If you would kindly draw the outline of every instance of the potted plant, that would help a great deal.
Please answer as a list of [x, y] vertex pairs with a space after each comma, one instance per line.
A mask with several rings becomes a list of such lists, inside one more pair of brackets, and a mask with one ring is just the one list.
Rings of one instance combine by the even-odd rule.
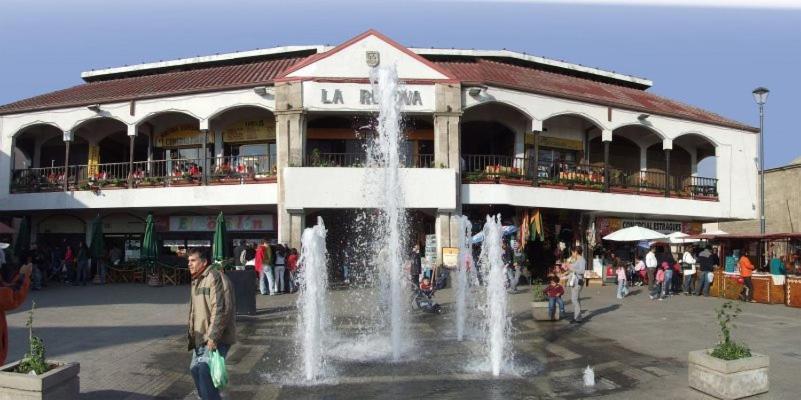
[[733, 321], [741, 311], [740, 307], [729, 301], [717, 309], [717, 318], [721, 331], [721, 341], [712, 349], [697, 350], [689, 353], [689, 387], [721, 399], [737, 399], [767, 392], [769, 388], [768, 372], [769, 368], [769, 356], [753, 353], [745, 345], [735, 342], [731, 337], [731, 331], [734, 326]]
[[[550, 317], [548, 313], [548, 299], [544, 292], [547, 285], [540, 283], [536, 283], [532, 285], [532, 294], [533, 296], [531, 304], [532, 310], [532, 316], [535, 321], [549, 321]], [[558, 308], [555, 312], [555, 316], [559, 319], [559, 311]]]
[[68, 363], [50, 360], [46, 360], [44, 343], [41, 338], [34, 336], [32, 331], [35, 302], [34, 302], [28, 316], [27, 326], [29, 331], [29, 350], [22, 359], [3, 366], [0, 370], [0, 398], [49, 399], [53, 398], [64, 399], [78, 399], [80, 390], [79, 377], [80, 363]]

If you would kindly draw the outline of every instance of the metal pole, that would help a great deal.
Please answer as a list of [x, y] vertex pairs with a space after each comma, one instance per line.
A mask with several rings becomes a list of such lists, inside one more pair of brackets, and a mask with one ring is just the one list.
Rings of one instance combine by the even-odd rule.
[[765, 194], [764, 163], [764, 104], [759, 104], [760, 122], [760, 154], [759, 158], [760, 164], [760, 233], [765, 234], [766, 230], [765, 207]]

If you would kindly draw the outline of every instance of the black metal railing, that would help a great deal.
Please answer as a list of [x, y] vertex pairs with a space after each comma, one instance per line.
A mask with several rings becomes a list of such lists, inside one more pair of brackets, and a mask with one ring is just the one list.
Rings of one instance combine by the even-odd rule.
[[695, 198], [717, 198], [717, 178], [668, 176], [664, 172], [654, 171], [631, 171], [611, 167], [606, 169], [602, 166], [561, 161], [536, 161], [532, 158], [528, 158], [494, 155], [463, 155], [461, 168], [464, 181], [469, 183], [490, 181], [497, 182], [501, 179], [514, 179], [529, 182], [533, 185], [544, 186], [554, 185], [569, 188], [576, 188], [647, 194], [651, 194]]
[[[366, 153], [327, 153], [313, 152], [306, 155], [303, 164], [306, 167], [366, 167], [368, 163], [368, 159]], [[434, 156], [430, 154], [420, 154], [418, 155], [401, 160], [401, 166], [408, 168], [434, 168]]]
[[244, 183], [275, 178], [276, 169], [274, 157], [266, 155], [230, 156], [203, 159], [182, 159], [139, 161], [134, 162], [73, 165], [62, 167], [31, 168], [12, 171], [11, 193], [50, 191], [64, 190], [66, 180], [66, 188], [72, 190], [94, 190], [133, 187], [202, 185], [205, 179], [209, 185], [226, 182]]

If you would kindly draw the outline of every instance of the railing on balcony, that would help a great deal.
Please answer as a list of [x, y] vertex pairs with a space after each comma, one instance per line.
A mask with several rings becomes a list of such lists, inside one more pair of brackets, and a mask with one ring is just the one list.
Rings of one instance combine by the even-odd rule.
[[[315, 152], [306, 155], [303, 165], [306, 167], [365, 167], [367, 164], [367, 157], [365, 153], [322, 153]], [[434, 167], [434, 156], [429, 154], [420, 154], [413, 157], [407, 158], [401, 161], [401, 165], [407, 168], [430, 168]]]
[[526, 158], [492, 155], [462, 155], [462, 176], [466, 183], [484, 183], [497, 182], [527, 184], [542, 186], [563, 187], [569, 189], [600, 190], [626, 193], [647, 194], [692, 198], [717, 198], [717, 178], [668, 176], [662, 172], [652, 171], [630, 171], [614, 168], [605, 169], [601, 166], [565, 162], [561, 161], [551, 162], [541, 161], [537, 163], [533, 158]]
[[[116, 188], [127, 188], [202, 185], [205, 179], [209, 184], [236, 183], [248, 183], [273, 180], [275, 176], [275, 161], [273, 157], [265, 155], [229, 156], [204, 159], [183, 159], [140, 161], [132, 163], [111, 163], [88, 165], [72, 165], [66, 168], [62, 167], [32, 168], [12, 171], [11, 193], [28, 192], [53, 191], [64, 190], [66, 181], [66, 187], [71, 190], [96, 190]], [[204, 169], [204, 162], [208, 167]]]

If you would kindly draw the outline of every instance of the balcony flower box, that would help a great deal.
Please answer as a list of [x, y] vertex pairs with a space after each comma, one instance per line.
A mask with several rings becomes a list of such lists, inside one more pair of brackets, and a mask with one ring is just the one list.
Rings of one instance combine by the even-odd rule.
[[585, 191], [602, 191], [603, 189], [603, 185], [599, 184], [574, 184], [572, 188], [572, 189], [576, 190]]
[[520, 186], [529, 186], [530, 184], [531, 183], [526, 180], [521, 179], [523, 178], [500, 177], [499, 179], [499, 183]]
[[562, 189], [566, 189], [568, 188], [567, 184], [554, 182], [539, 182], [537, 187], [545, 188]]
[[626, 194], [637, 194], [638, 192], [636, 188], [620, 187], [610, 187], [610, 189], [609, 189], [611, 193]]
[[21, 361], [16, 361], [0, 368], [0, 398], [7, 399], [23, 399], [28, 400], [51, 399], [78, 399], [80, 394], [80, 382], [79, 378], [80, 364], [73, 362], [69, 363], [47, 360], [54, 367], [41, 375], [31, 375], [14, 372]]

